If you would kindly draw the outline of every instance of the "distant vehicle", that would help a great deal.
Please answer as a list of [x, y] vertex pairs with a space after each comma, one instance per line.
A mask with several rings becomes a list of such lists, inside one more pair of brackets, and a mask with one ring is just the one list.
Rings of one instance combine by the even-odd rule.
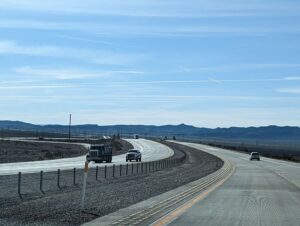
[[134, 160], [138, 162], [139, 161], [141, 161], [142, 157], [142, 155], [140, 151], [138, 150], [132, 149], [128, 151], [126, 155], [126, 162]]
[[104, 161], [108, 162], [106, 163], [111, 163], [112, 161], [112, 148], [110, 145], [98, 144], [96, 145], [91, 145], [89, 151], [89, 152], [86, 158], [88, 162], [93, 161], [96, 163], [100, 163]]
[[134, 139], [139, 139], [139, 135], [135, 134], [134, 137]]
[[259, 161], [260, 161], [260, 156], [258, 152], [251, 152], [250, 156], [250, 160], [254, 160], [255, 159]]

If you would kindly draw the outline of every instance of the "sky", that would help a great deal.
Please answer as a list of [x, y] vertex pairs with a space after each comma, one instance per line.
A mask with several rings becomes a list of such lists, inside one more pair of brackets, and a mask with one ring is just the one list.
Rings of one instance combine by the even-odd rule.
[[288, 126], [300, 126], [300, 0], [253, 0], [249, 1], [233, 0], [189, 0], [185, 1], [173, 0], [112, 0], [108, 1], [96, 0], [42, 0], [0, 0], [0, 120], [17, 120], [39, 124], [68, 124], [68, 116], [72, 114], [74, 124], [97, 124], [102, 125], [125, 124], [136, 124], [159, 125], [184, 123], [200, 127], [263, 126], [271, 125]]

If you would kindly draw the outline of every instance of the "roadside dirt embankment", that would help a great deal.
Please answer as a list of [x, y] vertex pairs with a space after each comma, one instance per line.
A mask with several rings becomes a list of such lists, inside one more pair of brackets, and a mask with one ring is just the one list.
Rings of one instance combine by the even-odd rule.
[[[66, 143], [61, 141], [63, 140], [53, 142], [49, 140], [45, 140], [42, 142], [6, 140], [0, 140], [0, 163], [7, 163], [20, 162], [35, 161], [56, 159], [74, 157], [85, 155], [87, 153], [87, 149], [84, 146], [72, 143]], [[131, 144], [126, 141], [119, 139], [115, 139], [114, 141], [101, 139], [102, 140], [94, 140], [91, 142], [86, 139], [86, 143], [110, 143], [113, 147], [113, 155], [117, 155], [125, 153], [128, 149], [133, 148]]]

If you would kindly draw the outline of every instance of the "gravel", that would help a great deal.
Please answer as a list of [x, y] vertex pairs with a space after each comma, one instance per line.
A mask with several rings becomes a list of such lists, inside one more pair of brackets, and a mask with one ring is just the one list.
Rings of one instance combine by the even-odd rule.
[[[39, 192], [38, 174], [26, 175], [26, 178], [21, 178], [24, 183], [24, 188], [23, 201], [16, 194], [16, 176], [10, 176], [0, 177], [1, 182], [0, 189], [0, 225], [79, 225], [141, 201], [163, 193], [207, 175], [222, 167], [223, 163], [220, 159], [204, 152], [188, 147], [177, 144], [168, 144], [174, 149], [175, 155], [169, 159], [178, 159], [186, 157], [183, 163], [171, 168], [153, 172], [136, 175], [136, 165], [134, 165], [134, 175], [123, 176], [119, 177], [119, 167], [116, 168], [116, 178], [112, 178], [110, 170], [109, 178], [104, 179], [103, 168], [98, 173], [99, 179], [95, 181], [95, 168], [89, 174], [86, 197], [85, 211], [81, 214], [80, 210], [81, 186], [79, 182], [82, 178], [82, 172], [78, 172], [78, 183], [76, 187], [72, 185], [72, 171], [63, 172], [62, 181], [62, 190], [56, 187], [56, 180], [57, 176], [54, 172], [47, 175], [47, 188], [45, 188], [45, 195]], [[131, 165], [128, 170], [131, 174]]]

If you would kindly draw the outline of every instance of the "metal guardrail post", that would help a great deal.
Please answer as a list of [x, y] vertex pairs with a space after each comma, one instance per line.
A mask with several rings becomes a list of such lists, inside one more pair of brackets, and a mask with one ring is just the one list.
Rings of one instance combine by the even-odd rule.
[[40, 190], [44, 195], [43, 186], [43, 171], [41, 171], [40, 174]]
[[115, 164], [113, 164], [113, 179], [115, 176]]
[[128, 175], [128, 162], [126, 165], [126, 175]]
[[143, 175], [144, 172], [144, 163], [141, 163], [141, 171]]
[[131, 163], [132, 167], [132, 174], [131, 172], [132, 176], [134, 172], [134, 165], [132, 164]]
[[57, 174], [57, 186], [60, 190], [61, 189], [60, 184], [60, 169], [58, 169]]
[[96, 166], [96, 180], [98, 180], [98, 166]]
[[76, 185], [76, 168], [74, 168], [73, 171], [73, 185]]
[[104, 174], [106, 174], [104, 176], [106, 180], [107, 177], [107, 165], [105, 165], [105, 170]]
[[119, 167], [120, 174], [119, 174], [121, 178], [122, 174], [122, 165], [121, 163]]
[[136, 165], [137, 169], [136, 167], [137, 173], [138, 175], [139, 173], [139, 163], [137, 163]]
[[21, 189], [21, 172], [19, 172], [18, 175], [18, 194], [22, 200]]

